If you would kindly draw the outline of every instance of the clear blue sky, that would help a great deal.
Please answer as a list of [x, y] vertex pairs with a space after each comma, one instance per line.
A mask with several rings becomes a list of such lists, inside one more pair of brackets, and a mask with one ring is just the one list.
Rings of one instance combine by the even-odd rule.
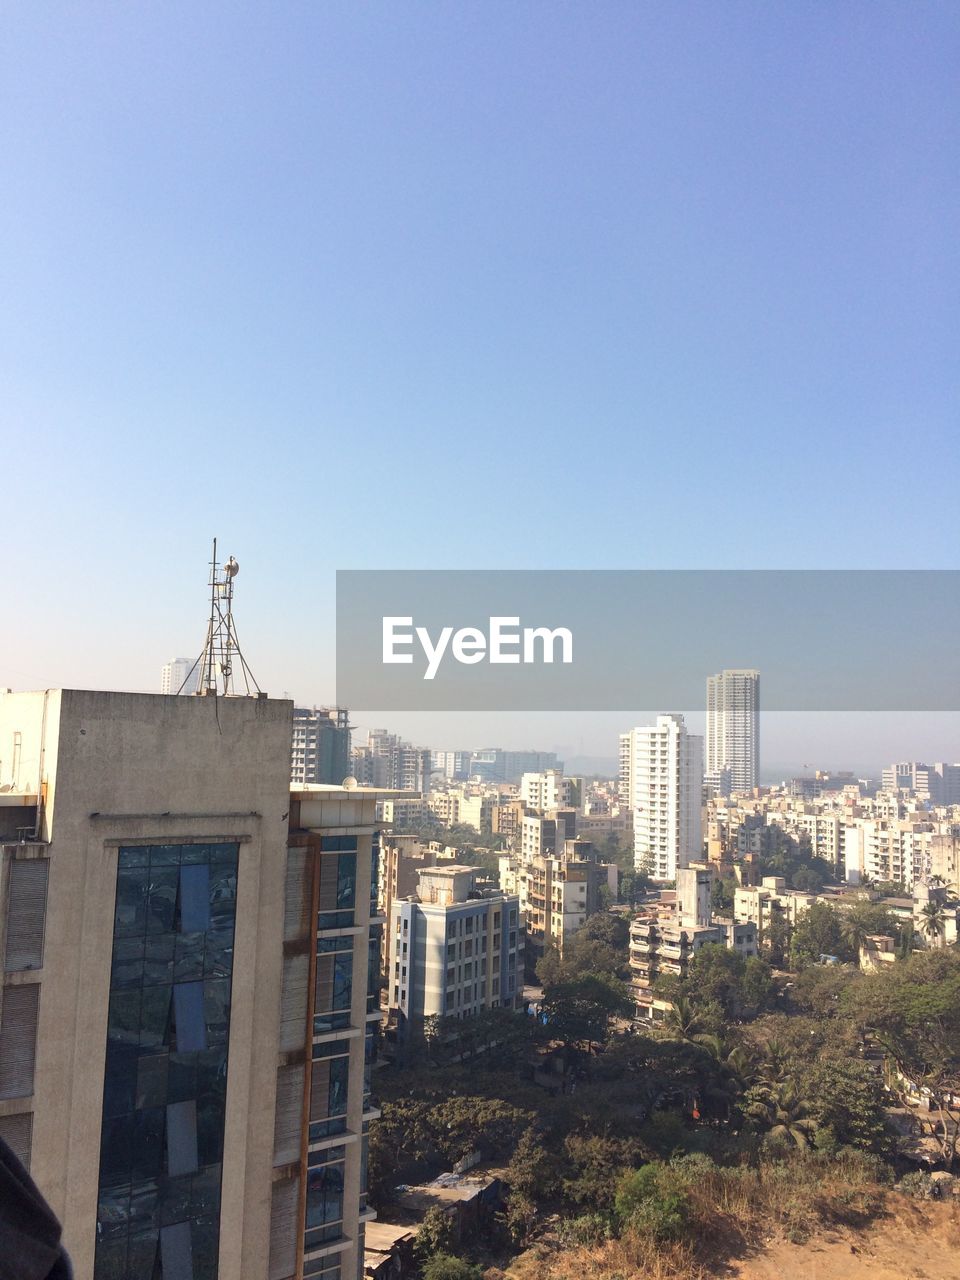
[[240, 633], [263, 685], [307, 699], [331, 697], [333, 571], [339, 567], [958, 567], [960, 8], [954, 3], [363, 3], [7, 4], [0, 23], [0, 427], [3, 437], [6, 601], [19, 615], [0, 640], [0, 684], [154, 687], [159, 662], [200, 646], [209, 536], [240, 558]]

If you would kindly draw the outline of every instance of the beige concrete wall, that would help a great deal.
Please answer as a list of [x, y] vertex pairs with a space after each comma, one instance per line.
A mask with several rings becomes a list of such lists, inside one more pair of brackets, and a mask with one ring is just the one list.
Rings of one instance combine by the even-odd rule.
[[[220, 1276], [259, 1280], [266, 1276], [280, 988], [284, 868], [292, 703], [277, 700], [180, 698], [172, 696], [65, 691], [47, 696], [46, 767], [49, 785], [45, 830], [51, 841], [46, 940], [39, 1015], [32, 1172], [61, 1219], [78, 1280], [92, 1278], [109, 983], [118, 846], [123, 843], [176, 841], [187, 837], [241, 841], [229, 1057], [221, 1229]], [[17, 718], [37, 724], [44, 695], [0, 696], [0, 744]]]

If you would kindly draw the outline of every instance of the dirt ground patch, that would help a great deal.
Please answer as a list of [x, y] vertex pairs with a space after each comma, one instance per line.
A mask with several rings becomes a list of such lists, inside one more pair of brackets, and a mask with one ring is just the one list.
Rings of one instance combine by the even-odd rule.
[[731, 1280], [960, 1280], [960, 1202], [918, 1203], [899, 1197], [890, 1197], [887, 1214], [862, 1229], [828, 1228], [801, 1246], [778, 1240], [766, 1243], [749, 1259], [734, 1261], [716, 1275], [725, 1275]]

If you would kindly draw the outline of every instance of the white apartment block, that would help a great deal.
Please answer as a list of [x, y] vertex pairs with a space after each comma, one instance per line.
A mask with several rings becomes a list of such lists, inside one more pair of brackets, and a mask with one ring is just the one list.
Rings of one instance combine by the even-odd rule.
[[700, 859], [702, 848], [701, 796], [703, 777], [703, 738], [687, 731], [682, 715], [659, 715], [654, 725], [636, 728], [621, 737], [621, 780], [627, 779], [630, 789], [628, 803], [633, 812], [635, 866], [657, 881], [675, 880], [678, 870]]
[[539, 773], [523, 773], [520, 785], [520, 795], [523, 802], [528, 808], [539, 810], [555, 809], [568, 803], [570, 796], [570, 783], [559, 770], [549, 770]]
[[755, 670], [725, 670], [707, 679], [706, 737], [705, 741], [706, 753], [705, 765], [707, 780], [715, 786], [735, 792], [750, 792], [758, 785], [759, 757], [759, 672]]
[[199, 663], [196, 659], [182, 658], [175, 658], [162, 666], [160, 694], [178, 694], [191, 671], [194, 667], [193, 677], [188, 688], [184, 689], [184, 693], [194, 694], [196, 690], [196, 684], [199, 677]]
[[434, 1016], [468, 1018], [487, 1008], [516, 1008], [522, 997], [523, 943], [518, 897], [484, 885], [479, 869], [457, 863], [420, 870], [418, 894], [392, 903], [389, 933], [388, 1001], [392, 1019], [396, 1019], [398, 1040], [402, 1045], [422, 1031], [424, 1019]]
[[426, 801], [429, 812], [445, 826], [464, 825], [474, 827], [478, 833], [490, 824], [493, 799], [477, 790], [469, 790], [464, 787], [451, 787], [445, 790], [433, 791]]

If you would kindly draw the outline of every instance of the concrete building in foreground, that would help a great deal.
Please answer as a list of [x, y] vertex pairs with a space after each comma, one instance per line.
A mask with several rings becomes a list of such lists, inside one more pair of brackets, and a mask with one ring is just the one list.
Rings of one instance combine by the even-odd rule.
[[380, 924], [371, 914], [377, 794], [334, 787], [289, 790], [291, 703], [264, 698], [204, 698], [52, 690], [0, 696], [0, 952], [4, 967], [0, 1009], [0, 1133], [19, 1152], [60, 1219], [78, 1280], [354, 1279], [363, 1253], [365, 1128], [370, 1118], [369, 1071], [377, 1024], [375, 976]]

